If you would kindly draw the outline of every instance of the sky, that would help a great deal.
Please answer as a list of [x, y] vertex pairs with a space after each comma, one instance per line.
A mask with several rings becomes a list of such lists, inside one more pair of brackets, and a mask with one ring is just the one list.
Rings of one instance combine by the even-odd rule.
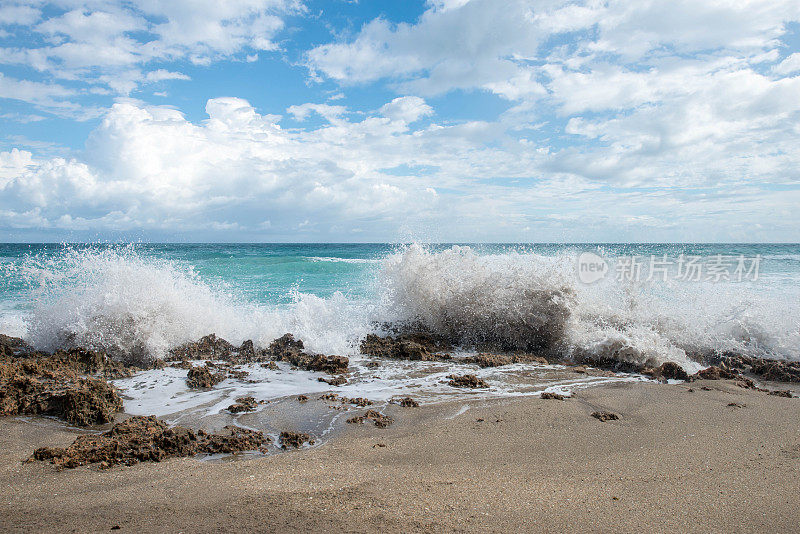
[[176, 0], [53, 0], [0, 1], [0, 241], [131, 241], [362, 242], [800, 242], [800, 3], [796, 0], [430, 0], [426, 1]]

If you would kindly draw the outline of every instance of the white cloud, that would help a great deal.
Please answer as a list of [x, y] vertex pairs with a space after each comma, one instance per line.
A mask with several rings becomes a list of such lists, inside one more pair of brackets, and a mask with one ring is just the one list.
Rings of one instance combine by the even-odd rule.
[[[247, 57], [254, 51], [276, 49], [275, 36], [283, 27], [282, 16], [303, 11], [302, 3], [292, 0], [230, 0], [223, 2], [208, 0], [173, 0], [166, 2], [151, 0], [136, 0], [124, 3], [100, 0], [70, 1], [61, 0], [49, 3], [46, 17], [42, 20], [40, 11], [20, 3], [0, 7], [0, 31], [16, 32], [21, 24], [29, 32], [42, 38], [42, 43], [33, 38], [28, 45], [7, 46], [0, 49], [0, 64], [19, 65], [29, 67], [48, 77], [77, 84], [102, 84], [125, 96], [145, 83], [168, 80], [187, 79], [186, 75], [159, 68], [145, 74], [141, 72], [147, 65], [187, 60], [199, 65], [209, 65], [215, 61]], [[69, 95], [59, 95], [62, 100], [71, 100]]]
[[412, 123], [425, 116], [432, 114], [433, 110], [422, 98], [414, 96], [397, 97], [390, 102], [381, 107], [380, 111], [382, 115], [392, 120], [401, 121], [407, 123]]
[[627, 61], [664, 57], [676, 53], [735, 54], [739, 56], [758, 53], [776, 44], [785, 30], [785, 22], [800, 19], [800, 4], [791, 0], [753, 0], [746, 2], [680, 1], [667, 3], [587, 0], [583, 2], [513, 0], [506, 2], [475, 0], [448, 5], [436, 3], [414, 24], [403, 23], [394, 25], [383, 19], [376, 19], [365, 25], [353, 40], [322, 45], [309, 51], [306, 62], [315, 72], [344, 83], [360, 83], [385, 78], [399, 81], [404, 90], [412, 88], [421, 93], [437, 93], [459, 88], [498, 88], [498, 94], [516, 99], [516, 92], [505, 95], [501, 88], [514, 79], [533, 83], [530, 74], [537, 71], [531, 63], [547, 61], [552, 51], [542, 45], [554, 35], [591, 29], [595, 31], [576, 37], [578, 46], [569, 51], [574, 66], [589, 62], [599, 54], [611, 54]]
[[[788, 22], [800, 20], [800, 4], [791, 0], [701, 1], [544, 0], [540, 1], [430, 0], [424, 14], [414, 23], [395, 24], [383, 19], [372, 20], [351, 37], [318, 46], [303, 56], [312, 78], [333, 80], [312, 102], [289, 106], [284, 112], [304, 124], [281, 125], [283, 117], [258, 111], [248, 101], [230, 96], [207, 101], [205, 121], [190, 121], [179, 111], [121, 98], [92, 134], [80, 159], [40, 158], [7, 151], [0, 158], [0, 226], [17, 227], [30, 223], [53, 228], [159, 229], [292, 235], [293, 229], [325, 240], [332, 231], [384, 239], [402, 232], [422, 231], [422, 238], [450, 240], [505, 239], [532, 228], [545, 234], [525, 238], [537, 240], [641, 239], [644, 226], [649, 239], [760, 239], [748, 222], [759, 219], [766, 239], [799, 239], [800, 127], [800, 60], [786, 40]], [[124, 5], [98, 0], [89, 5], [69, 0], [61, 15], [28, 24], [48, 41], [33, 48], [0, 49], [0, 61], [25, 64], [60, 81], [28, 81], [0, 76], [0, 97], [19, 99], [59, 113], [78, 113], [66, 104], [80, 97], [77, 78], [88, 80], [88, 91], [128, 94], [148, 83], [186, 78], [172, 62], [207, 64], [227, 57], [242, 61], [274, 46], [284, 15], [304, 9], [298, 4], [276, 0], [223, 2], [166, 3], [146, 0]], [[490, 93], [508, 109], [498, 116], [490, 116], [491, 107], [474, 111], [484, 120], [459, 120], [435, 111], [427, 101], [453, 104], [440, 96], [451, 91]], [[368, 111], [333, 104], [353, 84], [388, 86], [398, 97]], [[115, 20], [94, 32], [108, 14]]]
[[56, 99], [74, 95], [75, 91], [57, 84], [51, 84], [24, 80], [20, 80], [0, 74], [0, 98], [4, 98], [24, 101], [34, 103], [41, 103], [45, 105], [52, 105]]
[[[689, 190], [701, 189], [694, 201], [719, 202], [735, 187], [761, 198], [777, 198], [778, 194], [757, 189], [774, 183], [788, 188], [799, 180], [800, 106], [796, 97], [800, 78], [784, 77], [800, 69], [797, 53], [779, 61], [788, 22], [800, 20], [800, 3], [788, 0], [640, 2], [624, 1], [522, 1], [497, 2], [475, 0], [450, 4], [433, 2], [416, 23], [394, 25], [380, 18], [367, 23], [354, 37], [317, 47], [305, 56], [314, 77], [329, 78], [344, 85], [373, 83], [382, 80], [400, 93], [428, 95], [458, 90], [484, 90], [513, 103], [496, 123], [486, 123], [485, 131], [498, 126], [507, 136], [526, 129], [541, 131], [532, 143], [520, 139], [520, 148], [504, 140], [507, 152], [519, 150], [531, 176], [546, 176], [544, 182], [559, 182], [563, 176], [576, 176], [585, 184], [606, 184], [618, 188], [663, 188], [659, 198], [674, 197], [691, 206]], [[478, 175], [515, 176], [507, 171], [515, 166], [491, 151], [493, 171], [474, 162], [470, 168]], [[632, 192], [644, 204], [654, 200]], [[627, 218], [641, 221], [640, 213]]]
[[530, 7], [526, 2], [516, 0], [505, 2], [475, 0], [461, 5], [434, 6], [424, 13], [417, 24], [402, 23], [394, 25], [383, 19], [377, 19], [365, 25], [352, 42], [326, 44], [313, 49], [307, 55], [307, 63], [313, 71], [343, 83], [360, 83], [385, 78], [408, 81], [399, 85], [401, 91], [425, 95], [437, 94], [456, 88], [482, 87], [486, 84], [513, 77], [519, 71], [513, 57], [517, 54], [526, 57], [535, 56], [538, 47], [548, 35], [529, 19]]
[[148, 72], [144, 78], [149, 82], [157, 82], [167, 80], [188, 80], [192, 79], [187, 75], [179, 72], [173, 72], [163, 69], [159, 69], [157, 70]]
[[791, 74], [800, 71], [800, 52], [798, 52], [790, 55], [773, 68], [773, 70], [776, 74], [785, 75]]
[[[260, 114], [245, 100], [227, 97], [207, 102], [208, 120], [193, 124], [178, 111], [126, 99], [114, 106], [88, 140], [84, 159], [37, 159], [23, 151], [5, 152], [0, 158], [0, 227], [104, 231], [157, 230], [189, 233], [203, 230], [238, 237], [275, 236], [335, 239], [354, 231], [363, 239], [385, 238], [399, 233], [427, 239], [502, 239], [533, 226], [543, 239], [601, 239], [613, 231], [619, 238], [640, 239], [643, 220], [650, 239], [699, 236], [724, 239], [747, 232], [747, 221], [758, 218], [771, 236], [795, 236], [800, 223], [793, 203], [800, 201], [800, 191], [792, 188], [771, 189], [760, 185], [797, 183], [798, 148], [746, 122], [723, 123], [716, 131], [705, 132], [703, 114], [720, 111], [687, 108], [681, 117], [632, 118], [634, 126], [619, 118], [604, 122], [576, 119], [567, 130], [581, 137], [594, 127], [607, 148], [546, 150], [508, 137], [501, 124], [478, 122], [410, 128], [411, 120], [429, 109], [423, 100], [396, 100], [356, 121], [346, 109], [322, 126], [301, 130], [281, 128], [279, 116]], [[711, 91], [723, 95], [714, 103], [720, 107], [736, 90], [755, 94], [754, 110], [795, 93], [793, 85], [775, 89], [763, 75], [762, 79], [721, 79]], [[669, 130], [668, 142], [675, 146], [669, 157], [657, 156], [645, 143], [661, 134], [651, 128]], [[757, 140], [772, 148], [731, 157], [738, 139], [748, 145]], [[391, 118], [381, 115], [388, 109], [401, 113]], [[317, 104], [297, 108], [317, 111]]]
[[28, 5], [20, 4], [15, 5], [14, 4], [0, 6], [0, 25], [28, 25], [32, 24], [38, 20], [41, 14], [39, 10]]
[[337, 121], [337, 125], [299, 133], [281, 130], [276, 116], [258, 114], [246, 101], [235, 98], [210, 99], [206, 107], [209, 118], [202, 124], [193, 124], [173, 109], [148, 106], [129, 100], [116, 104], [88, 139], [85, 162], [60, 158], [34, 162], [26, 152], [3, 153], [5, 182], [0, 203], [8, 224], [19, 219], [20, 214], [33, 210], [52, 227], [74, 227], [77, 220], [96, 228], [208, 228], [218, 231], [247, 228], [252, 231], [264, 231], [264, 213], [271, 213], [272, 229], [282, 230], [312, 216], [316, 223], [341, 217], [352, 220], [380, 218], [384, 220], [419, 212], [434, 203], [436, 197], [419, 183], [376, 171], [386, 161], [399, 161], [401, 155], [385, 158], [370, 145], [414, 142], [412, 134], [402, 125], [390, 126], [388, 118], [370, 117], [360, 122]]
[[322, 104], [305, 103], [307, 104], [295, 105], [288, 107], [286, 111], [299, 121], [304, 121], [313, 113], [318, 114], [330, 122], [335, 122], [346, 112], [346, 108], [341, 106]]
[[76, 91], [58, 84], [16, 79], [0, 73], [0, 99], [13, 100], [32, 104], [43, 110], [79, 120], [97, 117], [101, 111], [93, 107], [86, 107], [67, 100], [77, 95]]
[[32, 153], [14, 148], [9, 152], [0, 152], [0, 187], [5, 186], [11, 179], [19, 176], [36, 165], [32, 157]]

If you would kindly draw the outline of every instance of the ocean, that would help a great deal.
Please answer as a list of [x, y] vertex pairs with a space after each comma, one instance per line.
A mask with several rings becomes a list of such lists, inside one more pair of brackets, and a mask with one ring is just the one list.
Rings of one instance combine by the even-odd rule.
[[[643, 379], [629, 375], [572, 377], [558, 372], [558, 366], [523, 364], [483, 369], [459, 362], [458, 356], [478, 351], [535, 352], [568, 357], [577, 353], [642, 363], [677, 362], [691, 372], [702, 367], [702, 356], [728, 351], [770, 358], [800, 360], [800, 244], [435, 244], [1, 244], [0, 254], [0, 332], [22, 337], [42, 351], [77, 345], [146, 358], [163, 357], [169, 349], [213, 332], [236, 345], [250, 338], [260, 348], [289, 331], [312, 351], [350, 356], [353, 374], [340, 393], [386, 401], [407, 392], [430, 399], [459, 393], [443, 384], [448, 374], [474, 372], [493, 386], [482, 395], [509, 396], [536, 393], [548, 388], [564, 391], [605, 381]], [[253, 366], [250, 383], [225, 382], [211, 392], [187, 392], [183, 369], [151, 370], [117, 383], [126, 393], [126, 412], [168, 416], [173, 421], [222, 413], [234, 397], [248, 393], [266, 401], [330, 389], [314, 372], [273, 370]], [[411, 325], [445, 337], [455, 345], [454, 362], [386, 362], [376, 371], [358, 352], [359, 341], [369, 333], [393, 332]]]

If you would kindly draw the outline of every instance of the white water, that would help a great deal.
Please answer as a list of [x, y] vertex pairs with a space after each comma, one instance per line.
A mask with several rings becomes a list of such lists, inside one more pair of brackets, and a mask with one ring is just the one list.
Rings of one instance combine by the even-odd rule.
[[674, 361], [689, 369], [695, 366], [687, 359], [686, 352], [735, 351], [747, 354], [800, 359], [800, 295], [797, 288], [774, 291], [754, 284], [708, 283], [671, 281], [659, 284], [625, 283], [609, 277], [593, 285], [581, 284], [575, 277], [575, 253], [562, 253], [552, 256], [513, 252], [496, 255], [477, 255], [468, 247], [456, 247], [434, 254], [419, 246], [411, 246], [402, 253], [386, 258], [381, 276], [386, 314], [392, 320], [418, 320], [436, 332], [469, 343], [485, 340], [513, 349], [526, 349], [528, 340], [539, 331], [549, 334], [547, 349], [567, 355], [580, 351], [621, 360], [656, 363]]
[[49, 350], [70, 345], [92, 347], [138, 358], [164, 356], [169, 349], [212, 332], [236, 344], [251, 338], [257, 346], [265, 346], [284, 333], [291, 332], [305, 340], [309, 349], [324, 352], [348, 352], [365, 325], [364, 307], [348, 300], [339, 292], [326, 300], [310, 294], [296, 294], [292, 305], [285, 307], [263, 305], [243, 300], [229, 287], [211, 284], [201, 279], [191, 267], [167, 260], [143, 258], [130, 247], [122, 250], [81, 251], [69, 250], [60, 258], [28, 262], [23, 269], [35, 287], [33, 309], [26, 322], [25, 338], [38, 349]]
[[[352, 361], [347, 384], [334, 388], [318, 379], [319, 373], [293, 369], [281, 362], [278, 370], [265, 369], [256, 364], [243, 365], [238, 368], [247, 371], [249, 383], [228, 378], [212, 389], [200, 391], [189, 389], [186, 383], [187, 370], [174, 368], [145, 371], [131, 378], [116, 380], [115, 385], [124, 391], [126, 412], [135, 415], [156, 415], [178, 422], [181, 417], [200, 418], [221, 415], [239, 396], [252, 396], [258, 401], [270, 401], [304, 393], [314, 400], [322, 393], [333, 391], [343, 397], [365, 397], [374, 402], [376, 407], [387, 404], [390, 400], [410, 396], [425, 404], [461, 399], [466, 400], [486, 399], [536, 395], [546, 390], [567, 394], [579, 389], [613, 381], [636, 381], [645, 379], [636, 375], [592, 376], [573, 374], [560, 365], [516, 364], [501, 367], [480, 369], [473, 365], [461, 362], [457, 358], [451, 362], [430, 362], [382, 361], [379, 368], [370, 368], [364, 365], [367, 361], [359, 359]], [[490, 388], [471, 390], [449, 387], [447, 376], [453, 374], [474, 374], [488, 382]]]
[[797, 287], [773, 291], [763, 285], [673, 282], [657, 285], [622, 283], [610, 277], [594, 285], [584, 285], [575, 278], [575, 254], [567, 252], [549, 256], [516, 252], [480, 256], [468, 247], [455, 247], [436, 253], [414, 244], [382, 259], [371, 299], [353, 300], [338, 292], [327, 298], [295, 292], [291, 304], [281, 306], [247, 301], [234, 288], [202, 280], [190, 266], [170, 260], [140, 257], [133, 248], [69, 251], [54, 259], [30, 259], [20, 268], [34, 287], [33, 308], [25, 320], [25, 337], [38, 348], [47, 350], [66, 345], [84, 345], [138, 357], [163, 356], [169, 348], [212, 332], [236, 344], [251, 338], [259, 347], [290, 331], [313, 351], [354, 355], [358, 340], [381, 324], [418, 322], [435, 332], [466, 345], [488, 343], [496, 348], [548, 351], [569, 355], [577, 351], [624, 360], [655, 363], [672, 360], [690, 369], [697, 366], [687, 359], [686, 352], [731, 350], [751, 354], [800, 359], [800, 300]]
[[[575, 278], [575, 254], [568, 251], [548, 256], [520, 252], [480, 255], [468, 247], [453, 247], [436, 253], [416, 244], [381, 259], [371, 298], [353, 299], [337, 292], [328, 298], [293, 291], [290, 305], [273, 305], [246, 300], [233, 287], [204, 280], [186, 263], [140, 256], [133, 248], [69, 251], [55, 258], [29, 258], [19, 269], [34, 289], [30, 313], [24, 316], [5, 315], [7, 324], [23, 331], [28, 341], [44, 351], [70, 345], [89, 346], [136, 358], [163, 356], [168, 349], [212, 332], [236, 344], [250, 338], [259, 347], [290, 331], [313, 351], [351, 356], [349, 383], [334, 390], [342, 396], [370, 398], [379, 406], [407, 394], [425, 403], [538, 394], [545, 390], [563, 393], [609, 381], [642, 379], [633, 375], [601, 376], [576, 375], [558, 366], [519, 364], [483, 369], [456, 359], [450, 362], [381, 361], [377, 369], [366, 365], [371, 359], [358, 355], [358, 340], [385, 325], [419, 324], [468, 348], [485, 342], [495, 347], [572, 355], [576, 352], [652, 364], [673, 360], [692, 372], [702, 366], [687, 357], [686, 351], [724, 350], [797, 359], [800, 342], [798, 323], [800, 299], [796, 289], [783, 287], [779, 292], [753, 284], [623, 284], [610, 277], [594, 285], [583, 285]], [[289, 369], [283, 363], [277, 372], [254, 365], [243, 366], [252, 382], [228, 379], [207, 392], [187, 389], [185, 369], [150, 370], [116, 382], [126, 396], [125, 409], [130, 414], [157, 415], [176, 422], [216, 425], [231, 421], [273, 429], [267, 414], [232, 416], [224, 410], [239, 396], [252, 395], [258, 400], [271, 401], [304, 393], [313, 398], [332, 389], [317, 373]], [[489, 383], [489, 389], [470, 391], [447, 386], [447, 374], [475, 374]], [[307, 416], [318, 426], [306, 428], [319, 437], [345, 412], [325, 410]]]

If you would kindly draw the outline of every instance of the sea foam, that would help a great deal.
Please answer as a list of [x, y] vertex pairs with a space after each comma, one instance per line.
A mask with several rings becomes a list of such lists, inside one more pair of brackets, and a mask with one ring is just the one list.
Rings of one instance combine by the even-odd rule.
[[612, 275], [594, 284], [582, 284], [576, 276], [577, 250], [566, 250], [547, 256], [531, 252], [510, 251], [502, 254], [479, 254], [469, 247], [453, 247], [436, 253], [416, 244], [386, 259], [380, 275], [387, 315], [394, 323], [416, 323], [457, 343], [510, 350], [539, 350], [567, 357], [579, 355], [655, 365], [670, 360], [687, 367], [697, 367], [691, 358], [728, 351], [758, 356], [798, 359], [800, 303], [797, 288], [771, 288], [766, 284], [693, 282], [674, 280], [654, 282], [621, 281]]
[[360, 315], [364, 309], [354, 305], [338, 293], [327, 299], [295, 292], [291, 304], [282, 307], [251, 302], [244, 299], [225, 283], [203, 280], [190, 265], [175, 261], [140, 255], [133, 246], [111, 248], [67, 249], [59, 256], [29, 258], [22, 268], [32, 288], [32, 309], [27, 319], [26, 339], [42, 351], [71, 346], [82, 346], [105, 350], [125, 358], [135, 360], [163, 357], [169, 349], [212, 332], [234, 343], [250, 339], [262, 347], [287, 331], [302, 336], [313, 351], [346, 352], [353, 343], [351, 336], [359, 333], [357, 325], [366, 323]]
[[518, 250], [484, 255], [469, 247], [451, 247], [438, 251], [416, 244], [404, 246], [380, 260], [368, 297], [350, 298], [339, 292], [325, 298], [294, 290], [287, 305], [248, 301], [234, 286], [202, 277], [188, 263], [140, 254], [135, 247], [68, 248], [55, 256], [28, 257], [21, 268], [31, 287], [32, 308], [25, 319], [27, 340], [43, 350], [75, 345], [95, 347], [132, 359], [162, 356], [172, 347], [212, 332], [236, 344], [251, 338], [259, 347], [290, 331], [314, 351], [356, 355], [358, 340], [368, 333], [415, 324], [468, 349], [530, 351], [570, 357], [576, 354], [650, 364], [674, 361], [689, 369], [696, 368], [698, 355], [731, 351], [761, 356], [798, 359], [800, 303], [796, 288], [776, 290], [757, 283], [620, 282], [612, 276], [590, 285], [580, 283], [575, 275], [576, 249], [546, 255]]

